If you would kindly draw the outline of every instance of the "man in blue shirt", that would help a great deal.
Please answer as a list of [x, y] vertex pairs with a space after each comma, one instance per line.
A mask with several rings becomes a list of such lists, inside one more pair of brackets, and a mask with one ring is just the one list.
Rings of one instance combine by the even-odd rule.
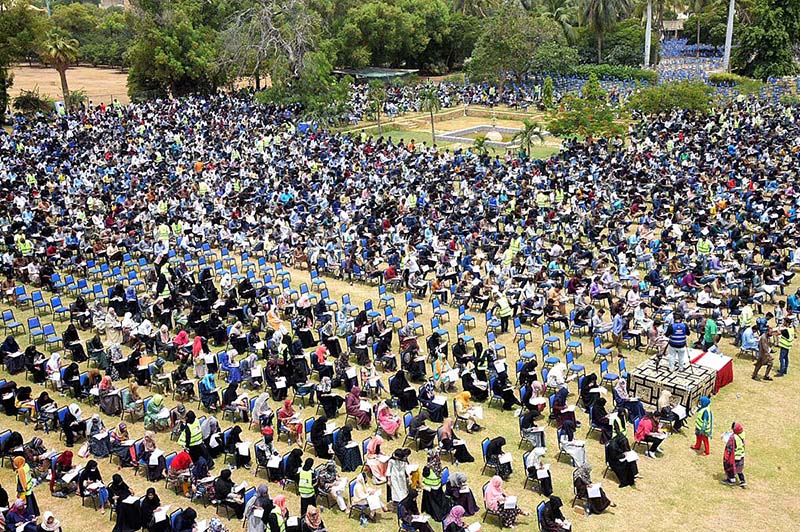
[[669, 342], [668, 349], [668, 362], [670, 372], [674, 371], [677, 363], [680, 370], [686, 369], [688, 356], [687, 343], [689, 332], [688, 326], [683, 321], [683, 316], [676, 312], [674, 315], [674, 321], [667, 327], [666, 334]]
[[625, 325], [625, 321], [620, 312], [618, 312], [613, 316], [612, 323], [612, 341], [613, 345], [612, 347], [617, 349], [618, 357], [625, 358], [622, 352], [623, 340], [623, 333]]

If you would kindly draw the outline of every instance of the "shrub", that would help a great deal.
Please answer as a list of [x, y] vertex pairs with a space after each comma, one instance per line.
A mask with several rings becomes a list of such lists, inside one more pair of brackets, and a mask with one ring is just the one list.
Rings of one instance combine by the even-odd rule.
[[557, 136], [574, 136], [572, 135], [611, 137], [624, 134], [625, 129], [623, 125], [617, 122], [617, 110], [608, 104], [607, 95], [598, 82], [596, 75], [592, 74], [583, 89], [580, 97], [570, 94], [563, 99], [557, 112], [552, 115], [548, 123], [548, 131]]
[[670, 83], [641, 89], [629, 99], [627, 104], [629, 108], [638, 110], [646, 114], [656, 114], [678, 110], [694, 111], [705, 114], [710, 110], [713, 89], [704, 83], [697, 81], [683, 81]]
[[790, 106], [800, 106], [800, 95], [794, 94], [785, 94], [780, 97], [780, 101], [783, 105]]
[[48, 113], [54, 109], [54, 100], [40, 93], [38, 87], [35, 87], [32, 91], [22, 90], [19, 95], [14, 100], [14, 108], [24, 115], [30, 115], [38, 113]]
[[753, 79], [743, 76], [735, 74], [723, 72], [717, 72], [709, 75], [709, 82], [715, 85], [732, 87], [738, 92], [742, 94], [750, 94], [757, 93], [763, 88], [763, 83], [759, 80]]
[[595, 74], [600, 79], [613, 79], [629, 81], [642, 81], [654, 84], [657, 82], [658, 76], [657, 72], [633, 67], [619, 66], [604, 64], [597, 65], [586, 64], [575, 67], [573, 72], [578, 75], [587, 77], [591, 74]]

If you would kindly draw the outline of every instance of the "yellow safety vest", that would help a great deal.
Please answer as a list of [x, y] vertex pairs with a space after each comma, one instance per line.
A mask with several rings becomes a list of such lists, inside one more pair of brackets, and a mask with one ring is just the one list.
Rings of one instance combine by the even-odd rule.
[[785, 349], [791, 349], [792, 347], [795, 336], [794, 330], [791, 326], [785, 330], [788, 334], [788, 338], [783, 336], [782, 333], [778, 338], [778, 344], [780, 348]]
[[512, 313], [512, 309], [508, 300], [505, 296], [501, 296], [498, 300], [498, 306], [499, 308], [498, 313], [500, 317], [509, 317]]
[[[713, 420], [713, 415], [709, 407], [700, 408], [697, 412], [695, 426], [696, 431], [710, 436], [712, 428]], [[703, 416], [706, 412], [709, 416]]]
[[436, 489], [441, 487], [441, 481], [432, 471], [429, 476], [423, 477], [422, 481], [423, 487], [432, 489]]
[[285, 524], [281, 510], [279, 507], [275, 506], [272, 510], [271, 513], [276, 515], [276, 518], [280, 532], [285, 532], [286, 529]]
[[706, 239], [702, 239], [698, 241], [697, 245], [697, 249], [698, 253], [703, 254], [709, 254], [711, 251], [711, 246], [710, 242]]
[[189, 431], [189, 438], [188, 447], [193, 447], [201, 444], [203, 440], [202, 436], [202, 432], [200, 422], [196, 420], [194, 423], [188, 425]]
[[745, 448], [745, 444], [743, 439], [739, 434], [734, 434], [735, 448], [735, 460], [740, 460], [744, 458]]
[[742, 327], [748, 327], [752, 326], [754, 322], [754, 318], [752, 308], [748, 305], [747, 305], [741, 309], [740, 320]]
[[310, 497], [314, 495], [315, 491], [313, 484], [313, 472], [310, 470], [300, 470], [299, 475], [298, 492], [301, 497]]
[[31, 254], [32, 250], [32, 244], [27, 240], [22, 240], [18, 242], [18, 246], [19, 250], [22, 255], [27, 255]]
[[[31, 472], [30, 468], [27, 463], [23, 465], [21, 474], [24, 475], [26, 483], [26, 488], [23, 492], [21, 484], [18, 477], [17, 487], [18, 494], [23, 494], [26, 498], [32, 494], [33, 488], [33, 481]], [[20, 475], [19, 470], [17, 473], [18, 476]]]

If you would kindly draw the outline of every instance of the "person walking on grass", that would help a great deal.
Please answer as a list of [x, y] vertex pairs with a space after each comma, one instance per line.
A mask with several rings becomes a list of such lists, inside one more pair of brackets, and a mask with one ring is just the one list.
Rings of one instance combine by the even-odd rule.
[[696, 441], [694, 445], [690, 447], [693, 450], [700, 450], [702, 444], [704, 451], [703, 455], [710, 455], [710, 448], [709, 439], [712, 435], [713, 427], [713, 414], [710, 408], [710, 399], [704, 396], [699, 399], [700, 407], [696, 413], [695, 428]]
[[745, 489], [747, 485], [743, 471], [744, 467], [745, 444], [743, 427], [739, 422], [734, 422], [731, 427], [732, 432], [726, 434], [727, 438], [723, 458], [723, 466], [726, 477], [721, 483], [731, 486], [736, 486], [738, 477], [738, 485]]

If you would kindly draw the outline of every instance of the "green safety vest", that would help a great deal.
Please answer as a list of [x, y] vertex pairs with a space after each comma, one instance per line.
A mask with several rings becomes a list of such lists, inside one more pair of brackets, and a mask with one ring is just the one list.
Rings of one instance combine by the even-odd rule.
[[512, 312], [511, 306], [508, 300], [505, 296], [501, 296], [498, 300], [497, 304], [499, 308], [498, 313], [500, 317], [507, 317], [511, 316]]
[[280, 532], [285, 532], [286, 528], [282, 513], [280, 507], [274, 506], [271, 513], [276, 515], [276, 518]]
[[740, 322], [742, 327], [748, 327], [754, 325], [754, 318], [752, 308], [748, 305], [747, 305], [741, 309]]
[[710, 242], [706, 239], [702, 239], [698, 241], [697, 246], [697, 251], [701, 254], [709, 254], [711, 251], [711, 246]]
[[22, 494], [28, 497], [32, 494], [33, 488], [33, 483], [32, 474], [29, 466], [26, 464], [22, 467], [23, 471], [22, 474], [24, 475], [26, 483], [26, 488], [23, 492], [20, 482], [18, 478], [17, 485], [17, 492]]
[[713, 420], [713, 415], [709, 407], [706, 407], [698, 409], [695, 424], [695, 430], [709, 436], [711, 435]]
[[22, 255], [29, 255], [32, 251], [32, 244], [27, 240], [22, 240], [18, 242], [18, 246], [19, 250]]
[[563, 190], [559, 189], [557, 189], [555, 195], [555, 201], [559, 204], [563, 202], [564, 196]]
[[188, 424], [189, 434], [189, 438], [188, 447], [192, 447], [197, 446], [201, 444], [203, 440], [201, 427], [200, 423], [197, 419], [194, 423]]
[[780, 348], [785, 349], [791, 349], [795, 337], [794, 328], [790, 327], [786, 329], [788, 334], [788, 338], [783, 336], [782, 333], [778, 338], [778, 344]]
[[735, 460], [740, 460], [744, 458], [745, 448], [745, 442], [741, 436], [737, 434], [733, 434], [734, 439], [735, 443]]
[[422, 481], [423, 487], [434, 489], [441, 487], [441, 480], [432, 471], [430, 475], [431, 476], [423, 477]]
[[300, 470], [299, 475], [298, 492], [301, 497], [310, 497], [314, 495], [315, 491], [313, 484], [313, 472], [310, 470]]

